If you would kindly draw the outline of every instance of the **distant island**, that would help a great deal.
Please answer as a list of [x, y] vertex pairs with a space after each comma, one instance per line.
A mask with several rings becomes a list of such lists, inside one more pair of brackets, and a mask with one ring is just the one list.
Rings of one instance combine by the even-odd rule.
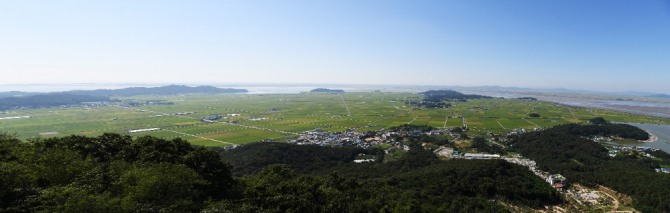
[[539, 100], [537, 98], [529, 97], [520, 97], [522, 98], [518, 98], [516, 99], [523, 100], [531, 101], [535, 101]]
[[345, 93], [344, 90], [338, 89], [333, 89], [321, 88], [317, 88], [310, 91], [312, 93], [332, 93], [336, 94]]
[[104, 102], [115, 101], [108, 98], [111, 96], [125, 96], [148, 95], [169, 95], [193, 93], [218, 94], [223, 93], [247, 93], [247, 89], [220, 88], [209, 86], [202, 86], [192, 87], [180, 85], [171, 85], [159, 87], [133, 87], [121, 89], [78, 90], [62, 92], [40, 93], [32, 93], [16, 92], [6, 93], [7, 97], [0, 97], [0, 110], [7, 110], [25, 108], [58, 107], [63, 106], [68, 106], [86, 104], [98, 104]]
[[490, 99], [494, 97], [479, 95], [470, 95], [451, 90], [431, 90], [420, 93], [431, 99]]

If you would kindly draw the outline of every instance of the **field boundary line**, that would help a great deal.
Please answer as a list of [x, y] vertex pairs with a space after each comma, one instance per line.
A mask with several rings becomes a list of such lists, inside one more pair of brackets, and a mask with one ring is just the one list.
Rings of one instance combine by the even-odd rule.
[[167, 129], [162, 129], [165, 131], [171, 132], [183, 135], [199, 138], [208, 140], [217, 142], [231, 145], [235, 145], [235, 143], [227, 142], [210, 138], [205, 137], [197, 135], [185, 133]]
[[411, 124], [412, 123], [416, 120], [418, 116], [415, 116], [412, 120], [407, 123], [407, 124]]
[[504, 129], [508, 129], [506, 128], [505, 128], [497, 119], [496, 122]]

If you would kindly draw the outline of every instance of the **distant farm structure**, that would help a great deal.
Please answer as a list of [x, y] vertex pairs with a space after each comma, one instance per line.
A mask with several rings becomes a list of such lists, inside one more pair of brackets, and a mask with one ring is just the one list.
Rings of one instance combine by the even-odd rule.
[[31, 118], [31, 116], [12, 116], [10, 117], [0, 117], [0, 120], [5, 120], [20, 119]]
[[161, 128], [148, 128], [144, 129], [141, 129], [129, 130], [129, 133], [134, 133], [147, 132], [161, 130]]

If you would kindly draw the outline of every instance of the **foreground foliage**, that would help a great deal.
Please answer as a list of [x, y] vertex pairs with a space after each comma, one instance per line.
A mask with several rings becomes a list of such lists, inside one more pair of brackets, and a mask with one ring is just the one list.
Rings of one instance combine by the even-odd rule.
[[105, 134], [95, 138], [76, 136], [39, 140], [23, 143], [7, 135], [0, 136], [0, 150], [2, 157], [0, 164], [0, 211], [19, 212], [154, 212], [158, 211], [177, 212], [187, 212], [196, 211], [204, 207], [204, 200], [229, 198], [234, 195], [232, 190], [236, 182], [231, 177], [229, 166], [221, 162], [217, 153], [205, 148], [191, 146], [188, 142], [178, 139], [169, 141], [152, 137], [142, 137], [134, 140], [130, 137], [116, 134]]
[[[97, 137], [72, 136], [23, 142], [10, 135], [0, 133], [0, 211], [7, 212], [280, 212], [507, 212], [502, 203], [535, 208], [560, 202], [558, 195], [541, 180], [522, 167], [497, 160], [486, 161], [462, 160], [438, 161], [430, 151], [421, 149], [418, 143], [400, 159], [387, 163], [353, 164], [351, 158], [361, 153], [383, 157], [383, 152], [350, 148], [317, 147], [274, 143], [261, 143], [219, 153], [203, 147], [195, 147], [180, 139], [166, 140], [148, 136], [137, 138], [115, 134], [107, 134]], [[226, 159], [240, 159], [230, 162], [237, 166], [242, 165], [250, 169], [237, 170], [238, 177], [233, 176], [229, 164], [222, 162], [220, 154]]]

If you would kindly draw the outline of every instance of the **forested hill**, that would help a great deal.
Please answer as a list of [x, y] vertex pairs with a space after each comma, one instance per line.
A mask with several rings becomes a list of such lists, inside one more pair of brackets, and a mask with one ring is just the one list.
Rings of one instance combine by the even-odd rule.
[[426, 96], [426, 98], [431, 99], [484, 99], [488, 99], [493, 98], [489, 96], [475, 95], [465, 94], [451, 90], [430, 90], [420, 93]]
[[[226, 158], [240, 158], [236, 165], [243, 160], [262, 159], [250, 164], [255, 166], [250, 174], [236, 177], [231, 174], [230, 166], [222, 161], [218, 153], [211, 149], [193, 146], [181, 139], [166, 140], [148, 136], [136, 138], [115, 134], [107, 134], [97, 137], [70, 136], [61, 138], [39, 139], [23, 142], [8, 134], [0, 134], [0, 212], [391, 212], [509, 212], [508, 205], [529, 209], [540, 209], [544, 206], [560, 203], [560, 198], [554, 190], [524, 167], [497, 160], [459, 160], [441, 161], [436, 159], [432, 152], [425, 150], [417, 143], [403, 157], [390, 162], [355, 164], [349, 160], [361, 150], [345, 148], [304, 146], [284, 144], [260, 143], [221, 153]], [[318, 165], [327, 165], [324, 169]]]
[[560, 125], [556, 126], [549, 131], [554, 132], [566, 133], [581, 136], [613, 136], [630, 139], [641, 140], [645, 140], [649, 139], [649, 134], [645, 131], [637, 127], [625, 124], [603, 123], [605, 124], [591, 125], [586, 125], [570, 124]]
[[235, 188], [238, 182], [230, 176], [229, 166], [220, 161], [219, 155], [209, 149], [191, 146], [187, 141], [176, 139], [169, 141], [148, 136], [133, 139], [129, 136], [114, 134], [107, 134], [97, 137], [70, 136], [61, 138], [37, 139], [26, 142], [19, 141], [10, 135], [0, 133], [0, 212], [197, 212], [205, 207], [205, 200], [232, 199], [240, 194]]
[[80, 104], [84, 102], [96, 102], [109, 101], [109, 97], [95, 96], [79, 94], [57, 93], [46, 93], [36, 95], [16, 97], [10, 97], [0, 98], [0, 110], [8, 110], [20, 108], [30, 108], [51, 107], [69, 105], [75, 105]]
[[197, 93], [217, 94], [222, 93], [245, 93], [249, 92], [245, 89], [224, 88], [220, 88], [209, 86], [201, 86], [193, 87], [181, 85], [168, 85], [170, 86], [154, 87], [133, 87], [121, 89], [111, 89], [89, 90], [81, 90], [69, 91], [66, 93], [75, 94], [85, 95], [100, 96], [124, 96], [147, 95], [172, 95], [176, 94]]
[[614, 189], [619, 192], [633, 197], [635, 208], [644, 212], [670, 212], [670, 187], [670, 176], [666, 174], [660, 174], [653, 170], [661, 164], [670, 164], [670, 159], [666, 154], [654, 159], [648, 158], [642, 158], [637, 155], [629, 155], [612, 157], [608, 156], [608, 151], [604, 146], [583, 137], [596, 135], [609, 136], [615, 136], [642, 140], [648, 138], [647, 133], [636, 127], [620, 124], [603, 123], [596, 125], [580, 125], [574, 124], [560, 125], [546, 130], [528, 133], [517, 136], [511, 140], [510, 147], [524, 156], [535, 160], [540, 168], [551, 173], [560, 173], [567, 177], [570, 181], [590, 186], [603, 185]]

